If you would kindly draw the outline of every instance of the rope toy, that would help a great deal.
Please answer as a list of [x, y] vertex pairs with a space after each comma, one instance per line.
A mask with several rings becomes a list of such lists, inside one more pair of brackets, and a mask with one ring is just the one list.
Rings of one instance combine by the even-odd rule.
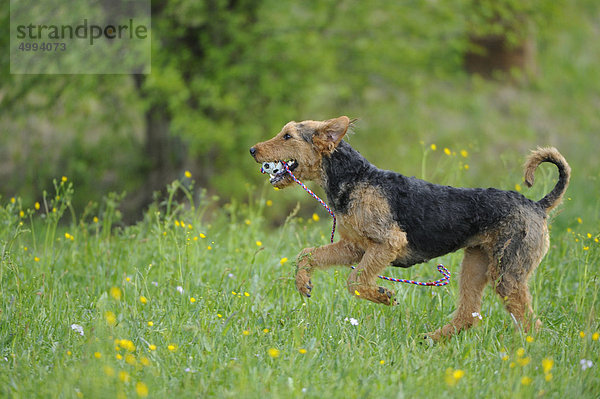
[[[331, 233], [330, 242], [333, 243], [336, 226], [336, 218], [334, 213], [328, 205], [294, 175], [285, 161], [276, 162], [264, 162], [261, 168], [261, 173], [268, 173], [272, 176], [279, 177], [286, 173], [312, 197], [316, 200], [323, 206], [333, 219], [332, 231]], [[437, 269], [443, 276], [441, 279], [429, 282], [422, 282], [406, 279], [398, 279], [379, 275], [378, 278], [388, 281], [402, 283], [412, 284], [422, 286], [435, 286], [437, 287], [449, 284], [451, 273], [446, 267], [441, 264], [437, 264]], [[350, 267], [355, 270], [355, 265]]]

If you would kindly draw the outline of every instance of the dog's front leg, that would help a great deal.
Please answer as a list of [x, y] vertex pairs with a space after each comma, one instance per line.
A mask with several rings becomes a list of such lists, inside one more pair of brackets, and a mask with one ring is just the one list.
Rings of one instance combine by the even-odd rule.
[[313, 270], [338, 265], [349, 266], [359, 262], [362, 257], [364, 252], [349, 241], [343, 239], [335, 243], [316, 248], [307, 248], [301, 251], [297, 258], [296, 279], [296, 286], [299, 292], [307, 297], [311, 296], [312, 287], [311, 277]]
[[361, 261], [349, 276], [347, 284], [348, 291], [359, 298], [369, 300], [373, 302], [389, 305], [393, 305], [397, 303], [393, 298], [395, 294], [393, 291], [375, 284], [375, 279], [396, 257], [396, 253], [387, 244], [371, 245], [366, 251]]

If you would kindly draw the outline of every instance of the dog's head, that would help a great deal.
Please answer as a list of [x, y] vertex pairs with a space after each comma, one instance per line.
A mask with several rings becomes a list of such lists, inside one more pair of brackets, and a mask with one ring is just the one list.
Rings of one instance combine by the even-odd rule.
[[314, 121], [310, 120], [299, 122], [292, 121], [287, 123], [277, 135], [271, 139], [257, 144], [250, 148], [250, 153], [258, 163], [263, 163], [263, 171], [271, 175], [270, 182], [274, 187], [283, 188], [294, 182], [291, 176], [281, 166], [281, 161], [286, 162], [289, 168], [299, 180], [320, 180], [322, 176], [322, 158], [332, 153], [345, 135], [352, 121], [345, 115], [337, 118], [321, 121]]

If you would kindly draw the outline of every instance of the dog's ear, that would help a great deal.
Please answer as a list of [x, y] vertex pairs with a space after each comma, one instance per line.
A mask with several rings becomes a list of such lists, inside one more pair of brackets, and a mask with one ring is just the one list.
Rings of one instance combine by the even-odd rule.
[[347, 116], [340, 116], [340, 117], [328, 120], [322, 122], [313, 138], [314, 145], [323, 153], [330, 154], [338, 145], [346, 133], [351, 122]]

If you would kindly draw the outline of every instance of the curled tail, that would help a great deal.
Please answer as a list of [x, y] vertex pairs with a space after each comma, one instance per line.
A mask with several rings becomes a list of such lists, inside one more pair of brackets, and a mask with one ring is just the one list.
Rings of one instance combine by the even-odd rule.
[[555, 147], [547, 147], [545, 148], [539, 148], [533, 151], [528, 158], [525, 164], [525, 183], [530, 188], [534, 183], [534, 172], [541, 163], [548, 162], [555, 164], [559, 172], [559, 178], [557, 183], [550, 193], [549, 193], [537, 203], [548, 212], [558, 205], [559, 205], [569, 183], [571, 172], [570, 167], [565, 159]]

